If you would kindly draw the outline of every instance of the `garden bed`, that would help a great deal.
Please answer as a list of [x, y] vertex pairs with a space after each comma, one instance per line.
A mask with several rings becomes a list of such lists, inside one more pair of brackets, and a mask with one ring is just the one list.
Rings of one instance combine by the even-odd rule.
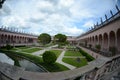
[[77, 59], [77, 58], [63, 58], [62, 61], [69, 64], [74, 66], [77, 67], [81, 67], [87, 65], [87, 60], [84, 58], [80, 58], [79, 62]]

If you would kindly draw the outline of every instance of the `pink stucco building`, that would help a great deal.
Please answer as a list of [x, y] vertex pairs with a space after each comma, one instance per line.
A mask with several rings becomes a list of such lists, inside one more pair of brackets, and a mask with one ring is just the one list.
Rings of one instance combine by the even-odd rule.
[[86, 47], [89, 47], [90, 44], [92, 47], [93, 48], [95, 48], [96, 45], [100, 45], [101, 47], [101, 51], [109, 52], [110, 47], [112, 47], [116, 48], [116, 53], [118, 53], [119, 55], [120, 51], [120, 11], [118, 7], [116, 5], [117, 13], [113, 15], [113, 14], [110, 10], [110, 12], [112, 16], [109, 18], [105, 15], [106, 20], [104, 21], [103, 22], [101, 18], [101, 22], [100, 24], [96, 24], [92, 29], [85, 33], [77, 37], [77, 38], [76, 40], [79, 46], [81, 44], [86, 45]]
[[0, 28], [0, 47], [5, 46], [7, 44], [9, 44], [13, 46], [18, 46], [31, 45], [35, 45], [37, 42], [37, 36], [36, 35], [28, 34], [21, 32], [16, 31], [5, 28]]

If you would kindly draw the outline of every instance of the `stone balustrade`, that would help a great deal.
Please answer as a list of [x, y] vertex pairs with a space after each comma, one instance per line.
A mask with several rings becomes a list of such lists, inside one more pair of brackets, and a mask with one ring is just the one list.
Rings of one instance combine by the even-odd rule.
[[117, 56], [110, 59], [111, 58], [99, 58], [91, 62], [87, 65], [83, 67], [71, 70], [60, 72], [44, 73], [32, 72], [28, 71], [24, 71], [24, 69], [4, 63], [1, 63], [0, 61], [0, 76], [1, 76], [0, 78], [4, 78], [0, 80], [73, 80], [77, 78], [80, 78], [82, 80], [109, 80], [114, 76], [111, 76], [113, 73], [120, 70], [120, 56]]

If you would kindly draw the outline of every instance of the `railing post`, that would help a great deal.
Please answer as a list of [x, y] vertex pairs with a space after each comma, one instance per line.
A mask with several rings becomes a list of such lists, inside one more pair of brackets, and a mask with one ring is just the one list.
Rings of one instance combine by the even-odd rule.
[[105, 13], [105, 18], [107, 22], [108, 20], [107, 15]]
[[120, 11], [117, 5], [116, 4], [116, 8], [118, 12]]
[[101, 23], [103, 26], [103, 21], [101, 16], [100, 21], [101, 19]]
[[114, 16], [112, 11], [110, 9], [110, 12], [113, 18], [113, 16]]
[[98, 21], [96, 24], [98, 28]]

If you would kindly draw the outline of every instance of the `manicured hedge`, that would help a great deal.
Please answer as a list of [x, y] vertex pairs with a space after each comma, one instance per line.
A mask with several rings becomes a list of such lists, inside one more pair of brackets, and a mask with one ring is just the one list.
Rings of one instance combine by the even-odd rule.
[[54, 52], [49, 51], [45, 51], [42, 56], [44, 63], [49, 64], [51, 64], [55, 63], [55, 62], [57, 58]]
[[89, 62], [94, 60], [94, 58], [86, 52], [81, 49], [80, 47], [79, 49], [80, 53], [84, 56], [86, 57], [87, 61], [89, 61]]
[[[28, 60], [31, 61], [37, 65], [41, 66], [42, 68], [44, 69], [44, 68], [51, 72], [65, 71], [65, 70], [70, 70], [67, 67], [61, 64], [58, 63], [54, 63], [54, 64], [44, 64], [42, 58], [38, 56], [36, 56], [31, 54], [22, 53], [22, 52], [14, 52], [14, 51], [11, 51], [10, 50], [9, 51], [4, 49], [4, 50], [0, 50], [0, 52], [2, 52], [8, 55], [9, 54], [9, 55], [15, 55], [15, 56], [23, 57], [24, 58]], [[42, 66], [44, 66], [42, 67]], [[43, 67], [45, 67], [43, 68]]]

